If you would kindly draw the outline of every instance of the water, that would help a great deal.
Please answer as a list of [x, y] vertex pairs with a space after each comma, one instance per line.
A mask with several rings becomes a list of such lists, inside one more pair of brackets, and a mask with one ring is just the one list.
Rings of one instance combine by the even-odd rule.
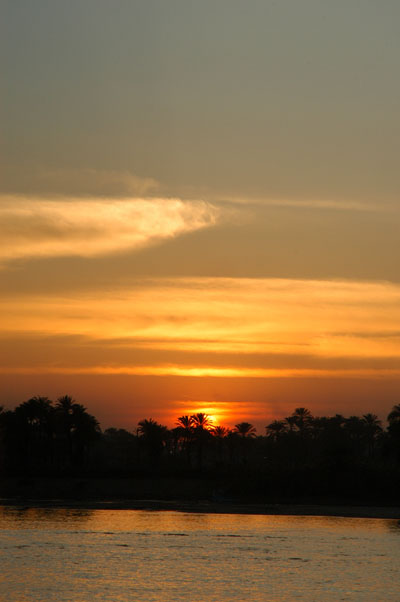
[[234, 602], [299, 600], [316, 601], [400, 601], [400, 529], [398, 521], [386, 520], [343, 518], [197, 514], [169, 512], [114, 510], [28, 509], [0, 507], [0, 599], [4, 602], [30, 602], [147, 601]]

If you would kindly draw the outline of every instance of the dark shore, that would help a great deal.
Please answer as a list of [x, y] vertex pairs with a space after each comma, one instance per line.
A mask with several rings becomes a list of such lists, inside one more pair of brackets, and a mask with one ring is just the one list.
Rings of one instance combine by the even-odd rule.
[[377, 503], [366, 500], [331, 500], [323, 499], [301, 500], [282, 500], [226, 499], [218, 492], [213, 491], [210, 483], [203, 479], [142, 478], [138, 479], [121, 478], [117, 479], [87, 478], [15, 478], [3, 478], [0, 482], [0, 505], [24, 508], [50, 508], [134, 510], [173, 511], [199, 513], [316, 516], [394, 519], [400, 520], [400, 506], [392, 503]]
[[272, 504], [195, 501], [137, 500], [101, 500], [41, 499], [1, 498], [0, 506], [14, 506], [25, 509], [32, 508], [61, 508], [91, 510], [136, 510], [159, 511], [172, 511], [190, 513], [236, 514], [287, 516], [309, 516], [390, 519], [400, 520], [400, 507], [352, 506], [338, 506], [315, 504]]

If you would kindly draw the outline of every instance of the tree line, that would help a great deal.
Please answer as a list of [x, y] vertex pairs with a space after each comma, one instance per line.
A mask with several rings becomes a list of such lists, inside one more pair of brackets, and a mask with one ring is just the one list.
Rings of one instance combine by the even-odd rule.
[[251, 422], [239, 422], [233, 429], [213, 424], [205, 413], [179, 416], [171, 429], [151, 418], [142, 419], [133, 432], [124, 429], [108, 428], [102, 431], [96, 418], [70, 396], [65, 395], [53, 402], [46, 397], [33, 397], [11, 410], [0, 409], [0, 470], [3, 475], [56, 476], [160, 476], [214, 478], [220, 497], [238, 496], [274, 500], [322, 497], [342, 497], [395, 500], [400, 492], [400, 404], [393, 407], [384, 426], [375, 414], [369, 413], [359, 416], [315, 416], [306, 408], [296, 408], [290, 416], [266, 424], [264, 434], [258, 434]]

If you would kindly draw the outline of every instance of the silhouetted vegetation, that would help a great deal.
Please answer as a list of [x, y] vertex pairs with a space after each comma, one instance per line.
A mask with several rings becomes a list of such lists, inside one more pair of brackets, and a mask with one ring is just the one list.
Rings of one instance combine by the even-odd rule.
[[400, 487], [400, 405], [395, 405], [387, 418], [386, 428], [375, 414], [345, 417], [341, 415], [316, 417], [306, 408], [296, 408], [290, 416], [267, 423], [264, 434], [257, 434], [255, 427], [247, 422], [238, 423], [233, 429], [212, 425], [208, 416], [202, 413], [177, 418], [176, 426], [170, 429], [151, 418], [141, 420], [134, 433], [123, 429], [109, 428], [102, 432], [98, 422], [83, 406], [67, 395], [53, 402], [46, 397], [33, 397], [12, 410], [0, 409], [0, 466], [3, 477], [110, 477], [167, 479], [172, 485], [161, 494], [172, 498], [185, 495], [176, 483], [187, 478], [207, 481], [207, 495], [215, 501], [229, 500], [279, 502], [313, 501], [383, 503], [397, 503]]

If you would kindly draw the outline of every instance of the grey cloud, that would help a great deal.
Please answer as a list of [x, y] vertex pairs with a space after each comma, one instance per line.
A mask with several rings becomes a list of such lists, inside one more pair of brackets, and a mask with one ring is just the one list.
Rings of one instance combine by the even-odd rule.
[[110, 196], [122, 197], [136, 195], [146, 195], [154, 192], [159, 189], [159, 184], [153, 177], [142, 177], [125, 170], [105, 170], [86, 168], [53, 168], [30, 165], [15, 166], [2, 166], [0, 181], [0, 191], [4, 194], [25, 194], [46, 196], [50, 195], [97, 196]]

